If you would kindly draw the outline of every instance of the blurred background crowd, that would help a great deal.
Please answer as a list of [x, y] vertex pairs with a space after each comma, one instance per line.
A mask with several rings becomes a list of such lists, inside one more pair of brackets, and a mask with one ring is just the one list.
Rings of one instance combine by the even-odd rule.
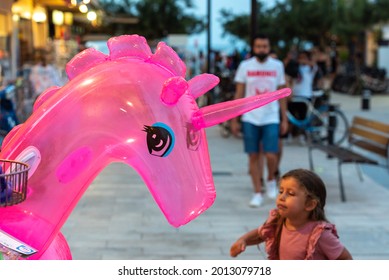
[[[267, 1], [245, 0], [240, 1], [204, 0], [2, 0], [0, 4], [0, 79], [1, 119], [6, 121], [2, 123], [0, 130], [7, 131], [13, 126], [25, 120], [31, 113], [34, 100], [49, 86], [61, 86], [67, 82], [65, 71], [66, 64], [74, 55], [90, 46], [107, 53], [106, 41], [111, 37], [126, 34], [138, 34], [145, 37], [153, 49], [159, 41], [165, 41], [177, 51], [186, 64], [188, 78], [206, 72], [218, 75], [221, 80], [219, 86], [198, 102], [200, 106], [232, 99], [234, 92], [233, 77], [240, 62], [250, 56], [250, 41], [254, 33], [261, 32], [270, 35], [273, 55], [284, 62], [286, 73], [291, 80], [296, 79], [294, 72], [299, 63], [299, 53], [305, 52], [316, 72], [313, 87], [319, 90], [330, 90], [353, 95], [361, 94], [364, 88], [368, 88], [373, 92], [384, 93], [388, 92], [389, 41], [389, 0], [299, 0]], [[214, 44], [217, 39], [212, 32], [214, 25], [220, 25], [226, 45]], [[248, 7], [244, 13], [233, 8], [238, 5]], [[216, 4], [223, 8], [214, 9]]]

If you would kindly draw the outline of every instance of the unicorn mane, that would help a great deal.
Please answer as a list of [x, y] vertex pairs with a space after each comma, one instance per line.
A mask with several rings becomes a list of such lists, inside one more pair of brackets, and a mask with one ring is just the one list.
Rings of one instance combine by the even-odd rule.
[[94, 49], [88, 49], [78, 54], [67, 64], [66, 69], [67, 76], [71, 80], [80, 74], [91, 68], [107, 61], [112, 61], [127, 58], [139, 59], [145, 62], [156, 64], [164, 68], [173, 74], [173, 76], [178, 76], [185, 77], [186, 67], [183, 61], [182, 61], [174, 50], [163, 42], [158, 43], [155, 53], [153, 54], [145, 38], [138, 35], [122, 35], [108, 40], [109, 55], [106, 55]]
[[[175, 105], [182, 95], [187, 95], [195, 99], [206, 93], [216, 86], [219, 82], [219, 78], [214, 75], [205, 73], [197, 76], [188, 81], [185, 80], [186, 68], [185, 64], [174, 50], [163, 42], [158, 43], [155, 53], [152, 52], [144, 37], [137, 35], [123, 35], [109, 39], [107, 43], [109, 51], [108, 55], [105, 54], [92, 48], [87, 49], [75, 56], [66, 66], [66, 72], [69, 80], [73, 80], [78, 76], [97, 66], [107, 62], [116, 61], [120, 61], [128, 59], [133, 60], [139, 60], [163, 68], [173, 76], [164, 83], [161, 95], [161, 100], [165, 105], [170, 106]], [[276, 92], [264, 94], [260, 96], [254, 96], [248, 99], [231, 101], [220, 104], [210, 105], [200, 109], [197, 108], [193, 114], [191, 123], [194, 130], [199, 130], [227, 120], [290, 94], [290, 89], [284, 89]], [[51, 87], [41, 94], [36, 101], [34, 105], [33, 111], [35, 111], [47, 100], [61, 89], [60, 87]]]
[[[219, 83], [219, 78], [211, 74], [201, 74], [188, 81], [185, 80], [186, 66], [174, 50], [163, 42], [158, 43], [155, 53], [152, 53], [150, 48], [145, 38], [138, 35], [123, 35], [109, 39], [107, 43], [109, 51], [109, 56], [92, 48], [89, 48], [79, 53], [68, 62], [66, 66], [66, 73], [70, 81], [83, 73], [97, 66], [110, 61], [120, 61], [126, 59], [134, 59], [149, 63], [162, 68], [171, 73], [172, 77], [164, 86], [162, 101], [167, 105], [174, 105], [183, 94], [187, 94], [195, 99], [209, 91]], [[52, 87], [40, 94], [34, 105], [33, 111], [35, 111], [62, 87]]]

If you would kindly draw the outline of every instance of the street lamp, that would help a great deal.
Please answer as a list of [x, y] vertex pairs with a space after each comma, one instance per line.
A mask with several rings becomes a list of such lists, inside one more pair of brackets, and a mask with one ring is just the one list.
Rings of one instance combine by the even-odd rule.
[[258, 16], [257, 15], [257, 11], [258, 7], [257, 4], [257, 0], [251, 0], [251, 12], [250, 29], [250, 44], [251, 44], [253, 40], [256, 35], [257, 21]]
[[210, 73], [211, 66], [210, 68], [211, 61], [210, 57], [211, 47], [211, 0], [207, 0], [207, 73]]

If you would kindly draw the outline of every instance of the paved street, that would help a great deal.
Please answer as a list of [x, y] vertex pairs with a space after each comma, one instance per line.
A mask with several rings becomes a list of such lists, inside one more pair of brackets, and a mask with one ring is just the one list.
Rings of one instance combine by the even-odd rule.
[[[250, 179], [247, 173], [247, 159], [243, 151], [242, 140], [233, 138], [221, 138], [218, 127], [207, 129], [207, 134], [217, 196], [214, 205], [189, 224], [177, 229], [168, 224], [142, 180], [130, 167], [120, 164], [113, 164], [100, 173], [84, 195], [62, 229], [71, 247], [74, 259], [103, 259], [107, 260], [144, 259], [230, 259], [229, 252], [230, 245], [242, 234], [264, 222], [269, 210], [274, 207], [274, 201], [267, 199], [262, 207], [253, 209], [248, 207], [252, 191]], [[346, 195], [348, 200], [345, 204], [340, 201], [336, 160], [327, 158], [322, 152], [314, 152], [316, 171], [326, 183], [328, 191], [326, 210], [328, 219], [336, 225], [341, 239], [355, 259], [389, 259], [389, 171], [375, 166], [373, 171], [362, 169], [366, 174], [362, 183], [359, 179], [355, 166], [351, 164], [343, 166]], [[353, 116], [360, 115], [389, 123], [389, 95], [373, 95], [371, 103], [371, 111], [360, 111], [360, 97], [333, 94], [332, 101], [340, 104], [350, 120]], [[307, 148], [299, 143], [284, 145], [284, 154], [281, 166], [281, 172], [300, 167], [308, 168]], [[239, 259], [266, 259], [263, 246], [259, 249], [251, 246]]]

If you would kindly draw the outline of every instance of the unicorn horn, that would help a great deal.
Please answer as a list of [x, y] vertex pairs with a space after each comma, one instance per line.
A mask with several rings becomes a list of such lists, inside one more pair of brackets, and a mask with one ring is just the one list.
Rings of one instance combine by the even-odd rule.
[[228, 120], [243, 114], [254, 109], [265, 105], [275, 100], [283, 98], [291, 94], [291, 89], [287, 88], [283, 88], [285, 89], [278, 90], [274, 92], [270, 92], [250, 97], [237, 99], [232, 101], [229, 101], [203, 107], [194, 113], [192, 117], [192, 124], [194, 129], [199, 130], [203, 128], [210, 127]]

